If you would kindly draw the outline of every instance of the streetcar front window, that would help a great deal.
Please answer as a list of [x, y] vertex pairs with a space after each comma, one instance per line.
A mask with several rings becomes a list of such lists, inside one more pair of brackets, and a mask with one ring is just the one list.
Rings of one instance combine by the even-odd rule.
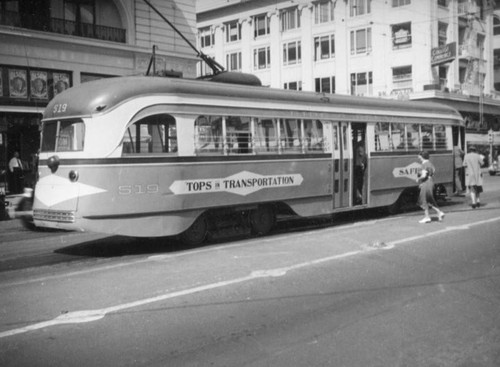
[[66, 120], [64, 121], [54, 121], [44, 122], [42, 130], [41, 152], [59, 152], [78, 151], [82, 151], [84, 147], [85, 126], [82, 120]]

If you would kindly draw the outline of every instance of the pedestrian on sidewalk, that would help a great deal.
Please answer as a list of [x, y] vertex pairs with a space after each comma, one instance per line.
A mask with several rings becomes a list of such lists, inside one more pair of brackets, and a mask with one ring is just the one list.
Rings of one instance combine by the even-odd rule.
[[483, 191], [483, 182], [481, 168], [483, 164], [484, 160], [481, 155], [477, 153], [477, 150], [475, 146], [471, 146], [468, 151], [464, 158], [465, 176], [466, 185], [471, 197], [471, 205], [473, 209], [480, 207], [480, 195]]
[[23, 166], [21, 161], [19, 157], [19, 152], [15, 151], [13, 156], [9, 162], [9, 169], [10, 181], [9, 192], [13, 194], [17, 194], [23, 192], [24, 181], [24, 177]]
[[443, 219], [445, 214], [438, 207], [433, 194], [434, 184], [433, 177], [436, 170], [434, 166], [429, 159], [429, 153], [426, 151], [421, 151], [418, 156], [418, 158], [422, 166], [422, 168], [417, 178], [419, 184], [420, 194], [419, 192], [418, 204], [425, 212], [424, 218], [419, 221], [419, 223], [430, 223], [432, 220], [429, 214], [429, 209], [433, 209], [437, 213], [439, 222]]

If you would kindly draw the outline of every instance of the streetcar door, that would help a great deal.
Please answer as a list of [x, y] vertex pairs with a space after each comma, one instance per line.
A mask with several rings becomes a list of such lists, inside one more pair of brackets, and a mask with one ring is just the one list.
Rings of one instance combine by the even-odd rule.
[[348, 122], [333, 122], [332, 128], [333, 154], [333, 208], [341, 208], [349, 205], [350, 191], [350, 158], [348, 140]]

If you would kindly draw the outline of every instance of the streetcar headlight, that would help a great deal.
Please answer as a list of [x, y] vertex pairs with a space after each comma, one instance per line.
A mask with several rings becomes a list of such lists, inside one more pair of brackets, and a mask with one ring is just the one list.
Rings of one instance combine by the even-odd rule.
[[56, 155], [55, 155], [48, 158], [47, 165], [53, 174], [54, 173], [57, 171], [60, 163], [59, 157]]
[[71, 182], [75, 182], [79, 179], [79, 175], [77, 171], [73, 170], [72, 169], [69, 173], [69, 178]]

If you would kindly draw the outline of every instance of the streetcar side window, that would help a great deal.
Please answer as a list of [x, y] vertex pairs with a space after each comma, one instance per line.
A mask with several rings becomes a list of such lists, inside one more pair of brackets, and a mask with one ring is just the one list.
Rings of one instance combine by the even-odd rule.
[[406, 141], [407, 146], [407, 150], [411, 151], [414, 150], [420, 150], [420, 142], [419, 129], [420, 125], [418, 124], [408, 124], [410, 125], [406, 125], [406, 129], [407, 133], [406, 135], [407, 143]]
[[251, 123], [251, 119], [247, 117], [230, 116], [226, 118], [226, 132], [225, 141], [228, 153], [233, 154], [243, 154], [252, 153], [252, 140], [250, 130]]
[[255, 144], [254, 149], [257, 154], [264, 153], [277, 153], [278, 151], [277, 123], [277, 119], [257, 119], [255, 127]]
[[446, 137], [446, 129], [444, 125], [435, 125], [434, 127], [435, 139], [435, 149], [438, 150], [449, 150], [448, 144], [448, 141]]
[[390, 123], [383, 122], [379, 122], [375, 124], [375, 147], [377, 151], [388, 151], [392, 149], [391, 138], [392, 138], [390, 130]]
[[303, 125], [304, 123], [304, 140], [303, 144], [307, 152], [323, 152], [324, 148], [323, 129], [323, 123], [319, 120], [304, 120]]
[[145, 117], [127, 128], [123, 140], [123, 155], [150, 154], [176, 153], [178, 148], [177, 143], [177, 135], [175, 119], [171, 116], [167, 114], [160, 114]]
[[282, 119], [282, 124], [280, 124], [280, 136], [282, 151], [285, 153], [295, 153], [301, 150], [302, 132], [300, 124], [300, 120], [294, 119]]
[[405, 125], [401, 123], [391, 123], [390, 128], [390, 139], [392, 145], [392, 149], [397, 150], [406, 150], [406, 140]]
[[222, 116], [198, 116], [195, 121], [195, 152], [198, 154], [223, 154], [222, 133]]
[[82, 151], [84, 147], [85, 126], [82, 120], [65, 120], [61, 121], [52, 121], [43, 123], [42, 133], [41, 152], [59, 152]]
[[286, 154], [309, 153], [324, 153], [323, 123], [319, 120], [286, 119], [274, 118], [259, 118], [244, 116], [199, 116], [195, 119], [194, 140], [196, 154], [220, 155], [249, 154]]
[[419, 124], [409, 124], [397, 123], [379, 122], [375, 124], [375, 151], [411, 151], [423, 149], [426, 150], [449, 150], [445, 125]]
[[433, 126], [431, 125], [424, 124], [420, 126], [421, 146], [423, 150], [434, 150], [434, 141]]

